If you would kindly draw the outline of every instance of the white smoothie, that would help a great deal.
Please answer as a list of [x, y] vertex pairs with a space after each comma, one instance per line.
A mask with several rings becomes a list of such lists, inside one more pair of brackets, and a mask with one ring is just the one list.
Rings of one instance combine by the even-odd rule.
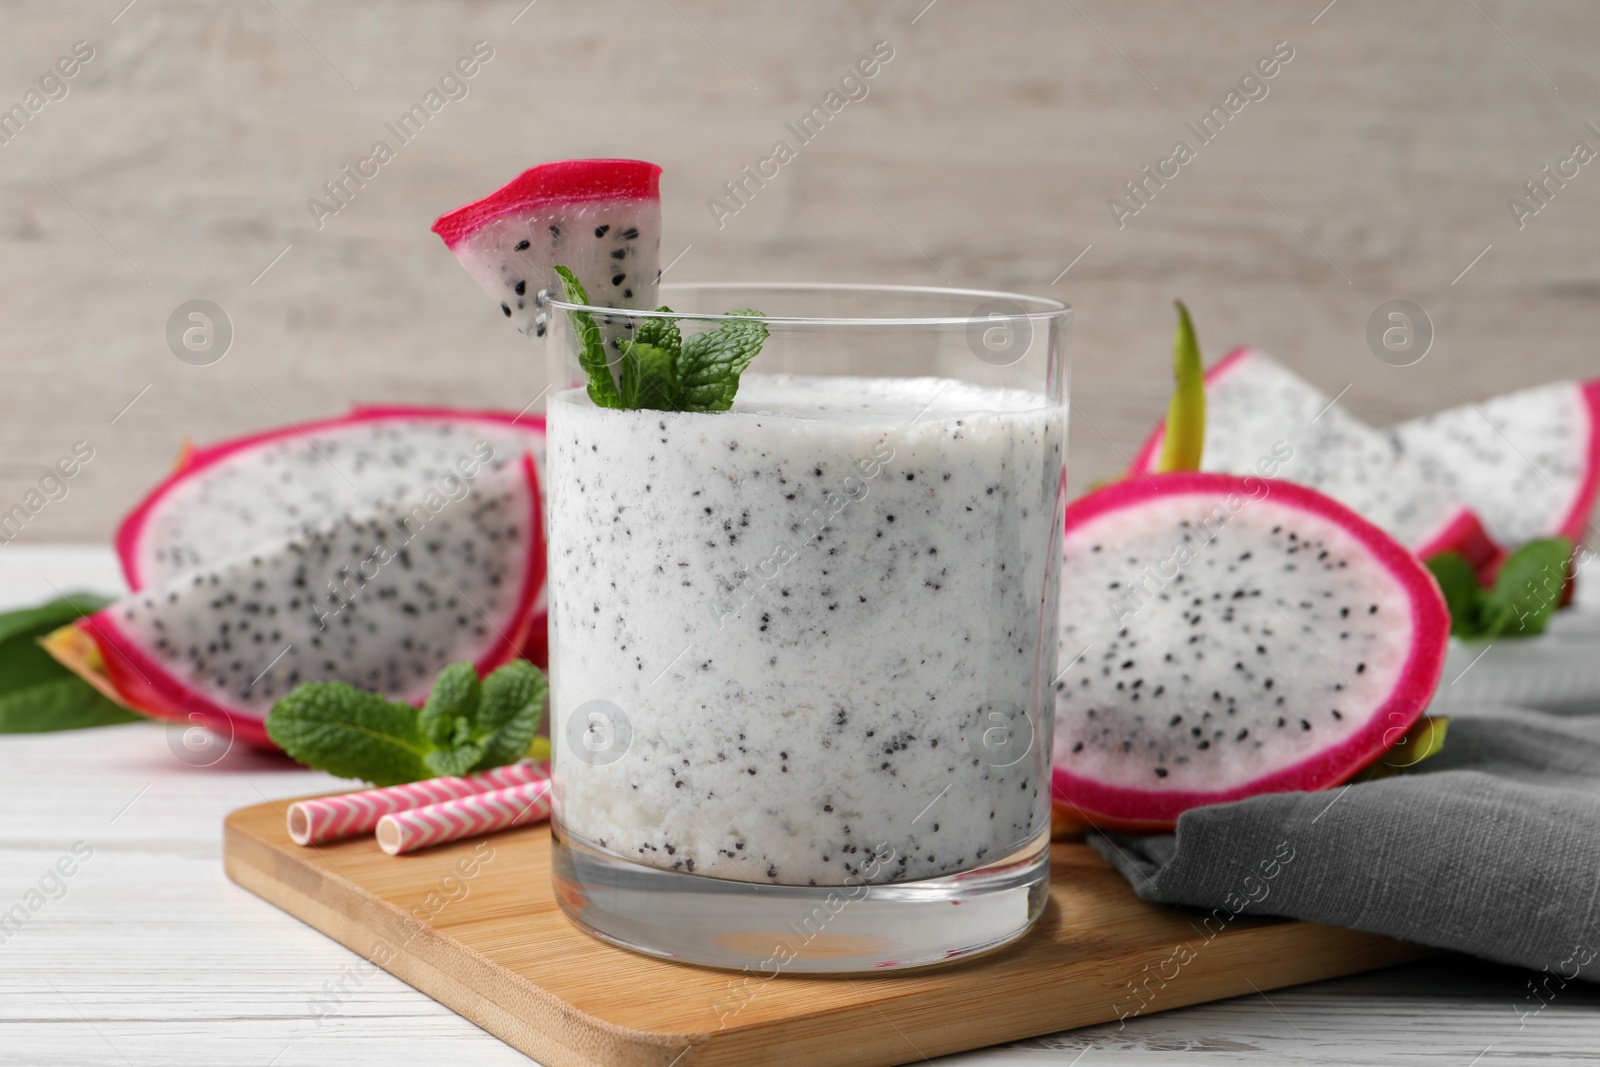
[[[580, 388], [552, 396], [548, 411], [552, 696], [557, 816], [562, 829], [619, 856], [656, 867], [740, 880], [798, 885], [840, 885], [886, 846], [894, 858], [867, 873], [876, 882], [932, 878], [997, 861], [1048, 825], [1051, 684], [1056, 664], [1055, 574], [1059, 559], [1065, 415], [1041, 393], [986, 388], [949, 380], [745, 375], [731, 412], [687, 414], [596, 409]], [[987, 753], [977, 738], [1003, 718], [1018, 726], [1011, 749]], [[605, 729], [626, 747], [599, 760], [572, 739]], [[610, 702], [627, 719], [622, 728], [590, 726], [594, 700]]]

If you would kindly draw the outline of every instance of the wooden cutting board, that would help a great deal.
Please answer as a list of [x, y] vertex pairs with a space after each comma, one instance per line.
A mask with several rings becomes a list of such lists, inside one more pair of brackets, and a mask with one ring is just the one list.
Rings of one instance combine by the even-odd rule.
[[[562, 913], [552, 895], [550, 830], [541, 824], [392, 859], [369, 836], [318, 847], [298, 847], [287, 838], [284, 800], [240, 809], [225, 819], [224, 862], [229, 877], [488, 1030], [547, 1067], [695, 1067], [759, 1063], [766, 1067], [881, 1067], [1105, 1021], [1141, 1010], [1145, 1013], [1382, 967], [1421, 957], [1432, 950], [1373, 935], [1295, 921], [1238, 917], [1204, 926], [1205, 912], [1146, 904], [1085, 844], [1055, 844], [1050, 902], [1038, 925], [1022, 940], [995, 953], [931, 970], [849, 977], [743, 975], [657, 960], [610, 946], [580, 931]], [[336, 991], [325, 1007], [337, 1010]]]

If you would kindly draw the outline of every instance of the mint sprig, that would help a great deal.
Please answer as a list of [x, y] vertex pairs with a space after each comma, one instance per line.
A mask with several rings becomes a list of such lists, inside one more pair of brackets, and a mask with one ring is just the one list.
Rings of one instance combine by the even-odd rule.
[[1572, 543], [1564, 538], [1545, 538], [1524, 543], [1501, 564], [1491, 588], [1483, 588], [1472, 566], [1457, 553], [1443, 553], [1428, 559], [1428, 566], [1439, 584], [1451, 614], [1451, 635], [1466, 641], [1485, 641], [1505, 637], [1524, 637], [1542, 635], [1559, 604], [1568, 574], [1573, 551]]
[[526, 753], [541, 720], [548, 687], [543, 674], [529, 662], [518, 660], [500, 667], [480, 682], [471, 663], [452, 664], [442, 671], [422, 709], [341, 683], [306, 683], [295, 688], [271, 709], [264, 724], [269, 737], [299, 763], [342, 777], [362, 779], [383, 787], [437, 776], [471, 774], [513, 762]]
[[[676, 320], [647, 318], [639, 322], [631, 339], [618, 339], [616, 345], [621, 354], [617, 376], [613, 378], [602, 335], [589, 312], [573, 310], [568, 313], [579, 344], [579, 360], [588, 378], [587, 394], [597, 407], [631, 410], [645, 409], [681, 412], [725, 411], [731, 408], [742, 375], [770, 335], [757, 310], [741, 309], [726, 314], [753, 317], [748, 321], [731, 321], [683, 340]], [[556, 266], [568, 303], [587, 304], [588, 298], [582, 285], [568, 267]], [[663, 306], [656, 311], [670, 313], [670, 308]]]
[[[601, 332], [588, 311], [569, 311], [569, 317], [579, 343], [579, 361], [588, 378], [588, 395], [597, 407], [618, 408], [623, 406], [615, 382], [612, 378]], [[562, 281], [567, 299], [571, 303], [588, 304], [588, 297], [582, 285], [570, 269], [559, 265], [553, 268]]]

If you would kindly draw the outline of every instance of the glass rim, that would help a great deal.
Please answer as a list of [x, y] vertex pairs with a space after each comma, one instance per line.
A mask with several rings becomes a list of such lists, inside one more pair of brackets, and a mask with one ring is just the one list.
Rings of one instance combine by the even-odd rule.
[[[824, 293], [857, 292], [895, 295], [964, 297], [987, 302], [1008, 302], [1020, 308], [1016, 313], [1000, 310], [958, 316], [890, 316], [886, 317], [836, 316], [732, 315], [725, 313], [705, 313], [626, 309], [568, 302], [551, 294], [547, 299], [549, 307], [567, 312], [578, 311], [618, 318], [717, 322], [755, 319], [769, 325], [802, 326], [967, 326], [997, 322], [1044, 321], [1069, 318], [1073, 309], [1061, 300], [1003, 291], [947, 287], [844, 283], [778, 282], [706, 282], [702, 283], [668, 283], [661, 286], [662, 294], [716, 289], [761, 292], [791, 291]], [[1037, 310], [1025, 310], [1030, 304]]]

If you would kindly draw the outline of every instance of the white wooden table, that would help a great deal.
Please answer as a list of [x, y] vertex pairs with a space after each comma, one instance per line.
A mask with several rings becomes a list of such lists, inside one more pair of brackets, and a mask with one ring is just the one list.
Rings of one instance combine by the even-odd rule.
[[[220, 820], [237, 806], [334, 787], [334, 779], [241, 749], [203, 770], [180, 761], [181, 734], [151, 723], [0, 739], [0, 913], [24, 899], [63, 855], [93, 850], [68, 879], [46, 883], [50, 898], [20, 931], [0, 933], [0, 1065], [274, 1065], [526, 1064], [527, 1058], [387, 973], [369, 973], [357, 956], [226, 880], [220, 862]], [[1530, 973], [1447, 955], [1424, 963], [1191, 1008], [948, 1058], [951, 1067], [1052, 1064], [1209, 1065], [1421, 1064], [1464, 1067], [1527, 1059], [1554, 1066], [1600, 1061], [1600, 987], [1571, 984], [1541, 1009], [1527, 988]], [[44, 598], [55, 588], [119, 589], [117, 573], [105, 549], [0, 546], [0, 609]], [[340, 986], [349, 994], [335, 1014], [319, 1019], [311, 1001]]]

